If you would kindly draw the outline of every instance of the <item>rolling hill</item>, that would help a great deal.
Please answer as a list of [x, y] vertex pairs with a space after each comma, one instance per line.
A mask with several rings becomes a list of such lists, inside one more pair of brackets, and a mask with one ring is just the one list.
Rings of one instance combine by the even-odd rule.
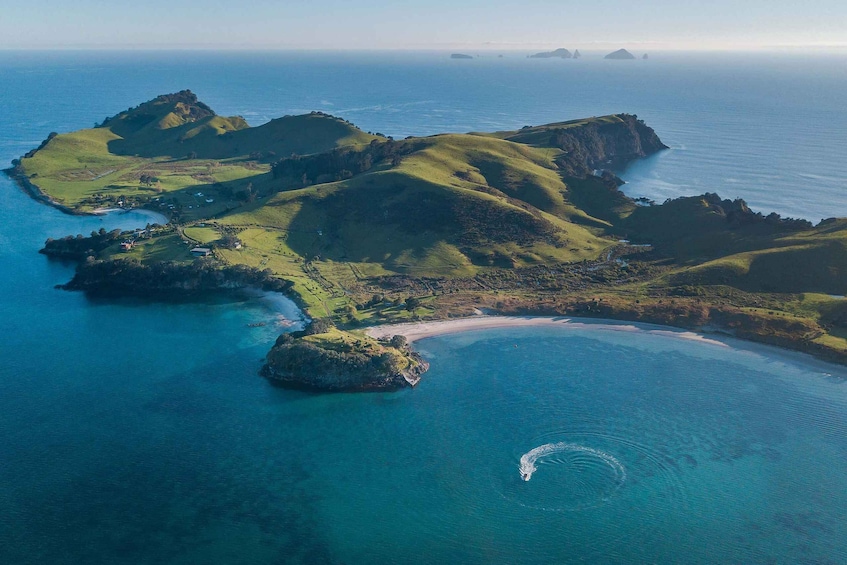
[[[343, 119], [320, 113], [284, 117], [253, 128], [240, 117], [221, 117], [189, 91], [161, 96], [109, 118], [93, 129], [51, 136], [39, 147], [15, 162], [11, 174], [25, 187], [76, 213], [104, 207], [146, 207], [170, 215], [172, 225], [139, 235], [130, 251], [119, 248], [117, 236], [103, 234], [48, 242], [45, 253], [93, 258], [78, 270], [78, 288], [95, 289], [110, 282], [96, 279], [96, 272], [120, 272], [131, 277], [131, 265], [190, 264], [197, 261], [252, 270], [245, 280], [281, 280], [313, 317], [328, 317], [345, 326], [467, 314], [477, 307], [513, 313], [573, 313], [662, 322], [689, 327], [716, 326], [749, 337], [847, 359], [847, 316], [837, 302], [847, 291], [847, 223], [832, 219], [818, 224], [752, 212], [742, 200], [728, 201], [709, 193], [644, 207], [622, 193], [615, 169], [666, 148], [654, 131], [635, 115], [618, 114], [489, 133], [447, 134], [398, 140], [367, 134]], [[196, 260], [188, 251], [190, 245], [211, 246], [214, 257]], [[129, 269], [88, 268], [99, 261], [128, 261]], [[179, 273], [181, 268], [167, 267], [162, 272]]]

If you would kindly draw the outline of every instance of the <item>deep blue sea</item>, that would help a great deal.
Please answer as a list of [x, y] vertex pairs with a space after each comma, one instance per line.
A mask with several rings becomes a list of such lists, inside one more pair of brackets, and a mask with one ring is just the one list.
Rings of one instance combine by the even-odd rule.
[[[485, 331], [433, 338], [417, 343], [433, 366], [418, 389], [389, 394], [315, 395], [276, 389], [256, 375], [265, 351], [297, 317], [285, 301], [266, 297], [235, 297], [187, 305], [94, 300], [52, 288], [70, 278], [74, 268], [36, 253], [46, 238], [147, 223], [144, 215], [74, 218], [37, 203], [0, 176], [0, 563], [98, 564], [103, 563], [846, 563], [847, 545], [847, 370], [776, 350], [729, 342], [701, 342], [644, 328], [595, 324]], [[397, 136], [504, 129], [614, 112], [637, 113], [672, 149], [623, 171], [628, 193], [659, 199], [710, 191], [745, 199], [757, 209], [812, 219], [847, 215], [845, 154], [847, 150], [847, 56], [787, 54], [651, 54], [650, 61], [604, 61], [587, 53], [581, 61], [529, 60], [517, 54], [455, 62], [442, 53], [214, 53], [0, 52], [0, 162], [7, 162], [35, 146], [50, 132], [75, 130], [162, 93], [189, 88], [221, 114], [242, 114], [254, 125], [278, 116], [319, 109], [347, 118], [366, 130]], [[521, 462], [534, 466], [530, 481], [521, 481]]]

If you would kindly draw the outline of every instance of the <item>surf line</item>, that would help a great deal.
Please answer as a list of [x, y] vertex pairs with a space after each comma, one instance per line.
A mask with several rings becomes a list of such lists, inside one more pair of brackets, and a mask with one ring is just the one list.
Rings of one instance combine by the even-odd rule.
[[583, 452], [594, 456], [600, 459], [612, 469], [616, 476], [617, 481], [620, 486], [626, 479], [626, 471], [624, 467], [614, 456], [599, 450], [589, 447], [566, 442], [558, 442], [545, 444], [535, 448], [526, 453], [521, 457], [519, 469], [522, 480], [529, 481], [534, 473], [537, 469], [535, 463], [541, 458], [559, 453], [568, 452]]

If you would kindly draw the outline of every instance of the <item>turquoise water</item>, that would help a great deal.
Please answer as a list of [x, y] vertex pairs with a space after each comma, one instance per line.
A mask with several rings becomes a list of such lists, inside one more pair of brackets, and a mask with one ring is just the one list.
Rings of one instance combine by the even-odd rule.
[[[69, 279], [74, 268], [36, 254], [45, 238], [146, 223], [141, 216], [70, 217], [38, 204], [0, 178], [0, 563], [458, 563], [643, 562], [840, 563], [847, 561], [847, 371], [772, 350], [703, 343], [597, 325], [476, 332], [418, 342], [433, 367], [417, 389], [393, 394], [313, 395], [276, 389], [256, 375], [263, 356], [292, 313], [274, 300], [230, 297], [190, 304], [148, 304], [132, 301], [94, 301], [52, 288]], [[48, 132], [80, 128], [158, 93], [189, 87], [223, 114], [243, 113], [255, 124], [277, 115], [318, 108], [344, 115], [368, 130], [398, 135], [503, 128], [623, 110], [644, 116], [675, 149], [626, 171], [631, 191], [642, 181], [685, 194], [692, 186], [671, 180], [697, 177], [720, 190], [733, 167], [775, 177], [767, 182], [749, 177], [739, 195], [782, 202], [793, 215], [847, 215], [842, 197], [845, 108], [835, 101], [847, 82], [835, 59], [740, 57], [692, 62], [679, 57], [645, 67], [605, 66], [598, 61], [572, 71], [515, 58], [459, 68], [439, 55], [349, 55], [29, 53], [0, 53], [0, 161], [8, 161], [36, 145]], [[544, 446], [531, 479], [521, 480], [521, 458]], [[786, 170], [810, 176], [799, 200], [796, 180]]]

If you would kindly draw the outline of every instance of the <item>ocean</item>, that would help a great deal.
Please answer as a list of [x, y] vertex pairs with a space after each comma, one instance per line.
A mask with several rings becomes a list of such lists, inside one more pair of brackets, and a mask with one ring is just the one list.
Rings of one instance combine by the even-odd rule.
[[[33, 201], [5, 177], [0, 177], [0, 549], [0, 563], [453, 563], [846, 562], [847, 551], [847, 371], [797, 355], [735, 342], [703, 343], [615, 324], [483, 331], [423, 340], [418, 345], [433, 366], [417, 389], [388, 394], [307, 394], [274, 388], [257, 375], [263, 356], [279, 333], [297, 325], [291, 304], [273, 297], [236, 296], [186, 304], [94, 299], [53, 289], [71, 277], [74, 265], [50, 260], [37, 253], [46, 238], [147, 223], [143, 215], [72, 217]], [[189, 88], [221, 115], [243, 115], [253, 126], [282, 115], [321, 110], [347, 118], [366, 130], [401, 137], [452, 131], [492, 131], [616, 112], [636, 113], [672, 148], [621, 171], [627, 193], [656, 200], [708, 191], [744, 199], [757, 210], [810, 219], [847, 215], [845, 184], [847, 56], [821, 54], [651, 54], [650, 61], [604, 61], [590, 52], [580, 61], [527, 60], [523, 53], [452, 61], [443, 53], [6, 52], [0, 52], [0, 161], [7, 162], [34, 147], [50, 132], [77, 130], [159, 94]]]

